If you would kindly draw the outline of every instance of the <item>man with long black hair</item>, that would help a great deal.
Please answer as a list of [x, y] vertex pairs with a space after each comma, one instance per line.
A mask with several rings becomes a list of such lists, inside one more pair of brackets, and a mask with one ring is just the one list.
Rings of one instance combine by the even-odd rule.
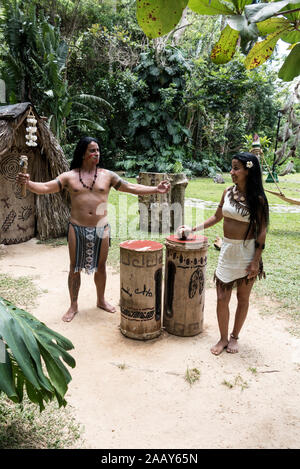
[[68, 229], [68, 241], [70, 264], [68, 283], [70, 298], [70, 306], [62, 319], [67, 322], [71, 321], [78, 312], [78, 297], [81, 279], [79, 274], [82, 270], [89, 274], [93, 273], [97, 292], [97, 306], [111, 313], [116, 311], [115, 307], [107, 302], [104, 297], [106, 281], [106, 263], [110, 241], [110, 229], [107, 217], [107, 205], [109, 192], [111, 187], [119, 191], [142, 195], [168, 192], [170, 188], [169, 182], [165, 181], [160, 182], [158, 186], [147, 186], [129, 183], [121, 178], [115, 173], [100, 167], [100, 145], [98, 139], [91, 137], [82, 137], [75, 148], [70, 170], [61, 174], [54, 180], [40, 183], [31, 181], [29, 174], [18, 173], [17, 182], [23, 184], [32, 192], [40, 195], [58, 192], [65, 188], [69, 193], [71, 200], [71, 214]]

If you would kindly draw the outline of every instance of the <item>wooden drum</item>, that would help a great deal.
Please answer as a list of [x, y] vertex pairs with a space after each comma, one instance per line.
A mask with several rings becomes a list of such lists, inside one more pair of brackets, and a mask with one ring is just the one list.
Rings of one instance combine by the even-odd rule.
[[167, 332], [180, 336], [193, 336], [199, 334], [203, 329], [203, 320], [205, 293], [205, 272], [207, 261], [207, 257], [208, 239], [203, 236], [195, 236], [183, 241], [173, 235], [166, 238], [165, 288], [164, 289], [164, 309], [163, 324]]
[[130, 241], [126, 241], [120, 244], [120, 298], [121, 320], [120, 327], [121, 331], [125, 336], [136, 339], [143, 340], [152, 339], [160, 335], [161, 331], [162, 282], [162, 276], [163, 244], [154, 241], [142, 240], [134, 240]]

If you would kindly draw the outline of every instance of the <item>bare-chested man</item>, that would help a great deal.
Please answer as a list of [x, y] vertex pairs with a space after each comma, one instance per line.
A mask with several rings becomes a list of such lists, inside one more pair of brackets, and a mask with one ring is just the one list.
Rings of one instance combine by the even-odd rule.
[[71, 198], [71, 213], [68, 231], [68, 241], [70, 264], [68, 283], [70, 298], [70, 306], [62, 319], [66, 322], [70, 322], [78, 311], [78, 296], [80, 285], [80, 273], [82, 269], [88, 273], [93, 273], [97, 292], [97, 306], [111, 313], [116, 311], [115, 307], [107, 302], [104, 297], [106, 281], [106, 263], [109, 246], [109, 227], [107, 217], [107, 204], [110, 188], [113, 187], [117, 190], [141, 195], [168, 192], [170, 188], [169, 182], [163, 181], [157, 186], [147, 186], [129, 183], [123, 180], [115, 173], [99, 167], [100, 149], [97, 139], [90, 137], [83, 137], [78, 143], [71, 163], [70, 170], [61, 174], [55, 180], [40, 183], [31, 181], [29, 174], [18, 173], [17, 182], [24, 184], [32, 192], [40, 195], [59, 192], [63, 189], [68, 190]]

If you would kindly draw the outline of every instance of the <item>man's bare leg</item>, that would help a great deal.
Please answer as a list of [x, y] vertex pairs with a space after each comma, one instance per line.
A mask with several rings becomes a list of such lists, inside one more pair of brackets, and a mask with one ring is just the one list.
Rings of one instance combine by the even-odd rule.
[[234, 325], [233, 329], [227, 348], [227, 353], [238, 353], [238, 339], [240, 331], [241, 330], [247, 316], [249, 305], [249, 299], [252, 287], [253, 287], [254, 281], [252, 281], [247, 284], [243, 283], [237, 287], [237, 300], [238, 302], [236, 312]]
[[219, 355], [227, 346], [229, 341], [228, 340], [229, 311], [229, 302], [231, 297], [232, 289], [228, 290], [224, 290], [217, 284], [217, 314], [218, 322], [220, 333], [220, 339], [211, 349], [211, 353], [215, 355]]
[[68, 284], [70, 300], [70, 306], [69, 308], [62, 318], [62, 320], [66, 322], [70, 322], [78, 312], [78, 297], [81, 280], [79, 272], [74, 272], [75, 267], [76, 249], [76, 238], [73, 226], [69, 225], [68, 239], [68, 243], [70, 262], [70, 269], [68, 279]]
[[69, 272], [68, 283], [69, 291], [71, 304], [68, 310], [65, 314], [62, 319], [66, 322], [70, 322], [78, 312], [78, 295], [81, 282], [80, 272], [75, 273], [71, 271]]
[[100, 253], [98, 265], [98, 270], [94, 276], [94, 281], [96, 286], [97, 294], [97, 307], [101, 308], [108, 312], [113, 313], [116, 311], [116, 308], [105, 300], [106, 273], [106, 263], [108, 254], [109, 244], [108, 229], [104, 232], [104, 236], [102, 240]]

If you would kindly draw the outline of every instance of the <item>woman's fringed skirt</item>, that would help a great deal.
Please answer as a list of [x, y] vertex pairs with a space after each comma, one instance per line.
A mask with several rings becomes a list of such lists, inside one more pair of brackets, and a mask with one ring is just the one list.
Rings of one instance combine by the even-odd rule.
[[[246, 269], [253, 259], [255, 251], [255, 239], [243, 240], [235, 240], [224, 237], [222, 243], [217, 266], [214, 277], [216, 284], [221, 286], [221, 288], [230, 289], [243, 283], [248, 283], [254, 281], [257, 277], [248, 279], [248, 273]], [[260, 278], [265, 277], [265, 274], [263, 270], [263, 264], [261, 260], [260, 263], [258, 277]]]

